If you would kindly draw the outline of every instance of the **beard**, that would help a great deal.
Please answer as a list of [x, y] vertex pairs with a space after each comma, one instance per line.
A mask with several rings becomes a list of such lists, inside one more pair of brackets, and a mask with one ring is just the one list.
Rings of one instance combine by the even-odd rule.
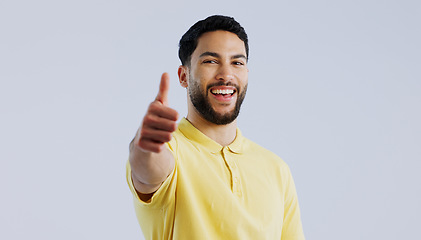
[[[193, 105], [203, 118], [208, 121], [217, 125], [224, 125], [228, 124], [232, 122], [236, 119], [239, 114], [241, 106], [246, 94], [247, 88], [246, 84], [243, 90], [237, 85], [233, 84], [229, 82], [227, 83], [221, 82], [207, 86], [206, 91], [198, 84], [198, 81], [190, 81], [189, 93], [190, 99]], [[223, 114], [216, 112], [212, 107], [208, 99], [209, 89], [216, 86], [234, 86], [236, 89], [237, 99], [233, 110], [227, 113]]]

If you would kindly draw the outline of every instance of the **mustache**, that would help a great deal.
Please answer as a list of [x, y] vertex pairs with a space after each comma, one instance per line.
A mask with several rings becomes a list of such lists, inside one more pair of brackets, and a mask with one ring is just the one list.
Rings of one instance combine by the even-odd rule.
[[238, 85], [231, 82], [225, 82], [227, 83], [221, 82], [216, 82], [218, 83], [214, 83], [207, 86], [207, 91], [209, 91], [209, 89], [214, 87], [221, 86], [230, 86], [235, 87], [237, 92], [238, 92], [240, 87]]

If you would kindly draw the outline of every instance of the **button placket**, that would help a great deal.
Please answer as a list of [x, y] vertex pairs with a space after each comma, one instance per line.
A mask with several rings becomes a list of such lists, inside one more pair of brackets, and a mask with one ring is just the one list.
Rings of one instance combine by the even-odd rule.
[[223, 150], [224, 159], [225, 159], [227, 166], [228, 166], [231, 173], [232, 185], [232, 192], [236, 195], [240, 197], [242, 196], [241, 185], [241, 180], [239, 174], [237, 165], [235, 161], [234, 155], [233, 153], [229, 151], [229, 149], [225, 147]]

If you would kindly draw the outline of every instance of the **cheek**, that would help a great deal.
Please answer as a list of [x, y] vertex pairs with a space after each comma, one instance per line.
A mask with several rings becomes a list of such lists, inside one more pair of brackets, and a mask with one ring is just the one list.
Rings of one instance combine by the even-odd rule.
[[239, 79], [240, 80], [240, 84], [244, 86], [248, 84], [248, 72], [244, 73], [242, 73]]
[[237, 73], [237, 77], [238, 76], [240, 80], [246, 80], [248, 77], [248, 72], [249, 74], [248, 68], [240, 68], [242, 69], [238, 69]]
[[204, 91], [207, 91], [205, 90], [203, 90], [207, 87], [203, 85], [199, 77], [194, 79], [190, 79], [189, 82], [189, 87], [190, 91], [196, 94], [203, 94]]
[[200, 87], [202, 89], [206, 88], [207, 84], [208, 84], [210, 79], [212, 79], [208, 73], [206, 72], [199, 72], [201, 73], [197, 73], [194, 77], [195, 85]]
[[213, 69], [207, 68], [202, 69], [201, 71], [197, 72], [196, 77], [198, 79], [202, 82], [204, 82], [208, 80], [209, 79], [213, 79], [215, 75], [215, 72], [211, 70]]

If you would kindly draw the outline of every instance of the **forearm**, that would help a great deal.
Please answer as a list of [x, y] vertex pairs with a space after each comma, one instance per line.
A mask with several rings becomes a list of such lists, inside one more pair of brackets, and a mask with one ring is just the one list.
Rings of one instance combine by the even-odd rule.
[[149, 106], [141, 125], [138, 130], [134, 139], [130, 144], [130, 151], [129, 160], [132, 172], [132, 178], [134, 186], [138, 192], [145, 194], [152, 193], [158, 189], [162, 183], [174, 169], [174, 157], [165, 144], [170, 141], [172, 137], [172, 132], [176, 131], [178, 115], [177, 111], [167, 106], [168, 104], [169, 77], [167, 73], [163, 73], [161, 80], [158, 94], [154, 101]]
[[151, 152], [147, 152], [143, 151], [140, 147], [135, 144], [136, 138], [130, 145], [130, 150], [129, 161], [131, 166], [132, 172], [132, 177], [134, 185], [137, 191], [141, 193], [151, 193], [155, 191], [159, 188], [162, 183], [174, 169], [174, 158], [172, 154], [165, 145], [159, 153]]

